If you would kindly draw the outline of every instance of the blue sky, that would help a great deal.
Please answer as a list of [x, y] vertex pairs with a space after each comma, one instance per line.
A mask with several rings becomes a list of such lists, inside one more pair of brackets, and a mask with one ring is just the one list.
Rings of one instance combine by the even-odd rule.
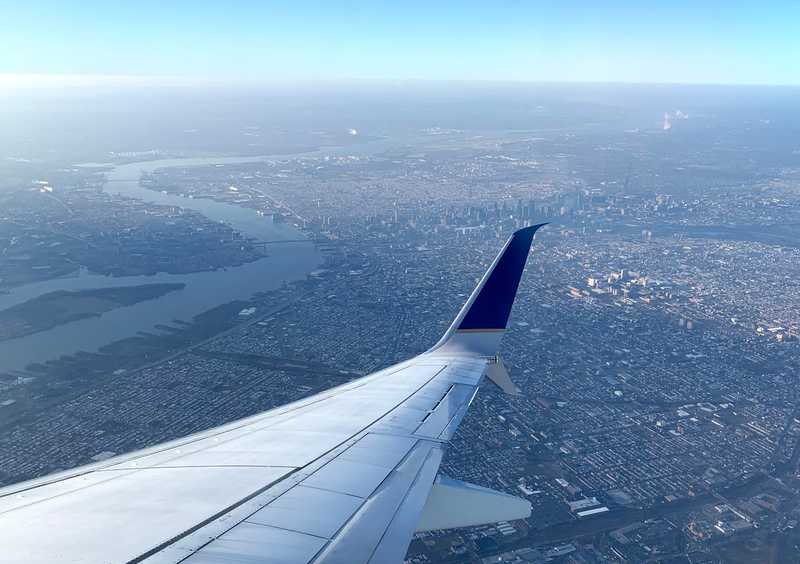
[[494, 0], [366, 2], [362, 1], [194, 1], [170, 0], [45, 2], [0, 0], [0, 74], [66, 74], [167, 76], [286, 81], [366, 79], [407, 79], [785, 84], [800, 84], [800, 4], [797, 0], [768, 2], [710, 1], [524, 1]]

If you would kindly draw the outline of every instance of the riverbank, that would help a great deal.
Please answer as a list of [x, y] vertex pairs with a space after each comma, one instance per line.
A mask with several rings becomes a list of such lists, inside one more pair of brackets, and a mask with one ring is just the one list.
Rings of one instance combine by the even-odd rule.
[[0, 311], [0, 342], [25, 336], [83, 319], [100, 316], [105, 313], [121, 307], [131, 306], [144, 301], [158, 298], [175, 291], [184, 289], [186, 284], [174, 283], [172, 284], [151, 284], [113, 288], [103, 288], [74, 291], [62, 290], [41, 295], [22, 303]]

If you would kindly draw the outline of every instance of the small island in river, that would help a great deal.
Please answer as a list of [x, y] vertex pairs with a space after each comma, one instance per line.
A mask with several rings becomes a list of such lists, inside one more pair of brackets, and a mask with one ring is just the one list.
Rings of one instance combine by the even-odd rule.
[[59, 291], [47, 293], [22, 303], [0, 311], [0, 341], [22, 337], [71, 322], [91, 317], [97, 317], [109, 311], [163, 296], [171, 292], [183, 289], [186, 284], [178, 283], [168, 283], [108, 288], [92, 289], [76, 291]]

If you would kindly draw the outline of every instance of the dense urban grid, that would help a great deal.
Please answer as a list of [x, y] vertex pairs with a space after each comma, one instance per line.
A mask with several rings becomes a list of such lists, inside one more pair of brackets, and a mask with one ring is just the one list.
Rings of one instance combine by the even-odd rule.
[[[0, 483], [7, 484], [157, 443], [291, 401], [424, 351], [445, 329], [505, 239], [515, 229], [541, 220], [551, 223], [537, 237], [501, 353], [522, 394], [511, 397], [487, 385], [480, 391], [450, 448], [442, 469], [447, 475], [526, 497], [534, 506], [528, 521], [419, 535], [412, 544], [406, 562], [791, 562], [800, 559], [800, 394], [800, 153], [780, 160], [726, 131], [725, 140], [678, 137], [691, 116], [675, 111], [670, 127], [612, 133], [595, 129], [482, 133], [435, 128], [417, 132], [412, 141], [317, 154], [219, 166], [169, 167], [143, 176], [142, 185], [154, 191], [244, 206], [298, 227], [324, 253], [324, 264], [302, 281], [225, 306], [189, 323], [177, 323], [93, 354], [84, 353], [5, 374], [0, 382]], [[85, 268], [100, 273], [192, 272], [244, 264], [270, 253], [269, 248], [197, 213], [149, 205], [104, 193], [103, 170], [74, 169], [2, 196], [0, 219], [0, 290]]]

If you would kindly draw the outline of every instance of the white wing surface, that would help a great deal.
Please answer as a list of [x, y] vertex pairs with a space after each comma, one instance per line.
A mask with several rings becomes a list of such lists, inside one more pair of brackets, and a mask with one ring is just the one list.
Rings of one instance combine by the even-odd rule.
[[198, 434], [121, 457], [0, 490], [0, 561], [28, 563], [215, 563], [346, 564], [402, 562], [414, 531], [479, 524], [529, 516], [528, 501], [436, 475], [445, 449], [464, 416], [488, 368], [496, 364], [496, 348], [505, 326], [534, 234], [540, 225], [518, 231], [510, 238], [442, 340], [423, 355], [301, 401]]

